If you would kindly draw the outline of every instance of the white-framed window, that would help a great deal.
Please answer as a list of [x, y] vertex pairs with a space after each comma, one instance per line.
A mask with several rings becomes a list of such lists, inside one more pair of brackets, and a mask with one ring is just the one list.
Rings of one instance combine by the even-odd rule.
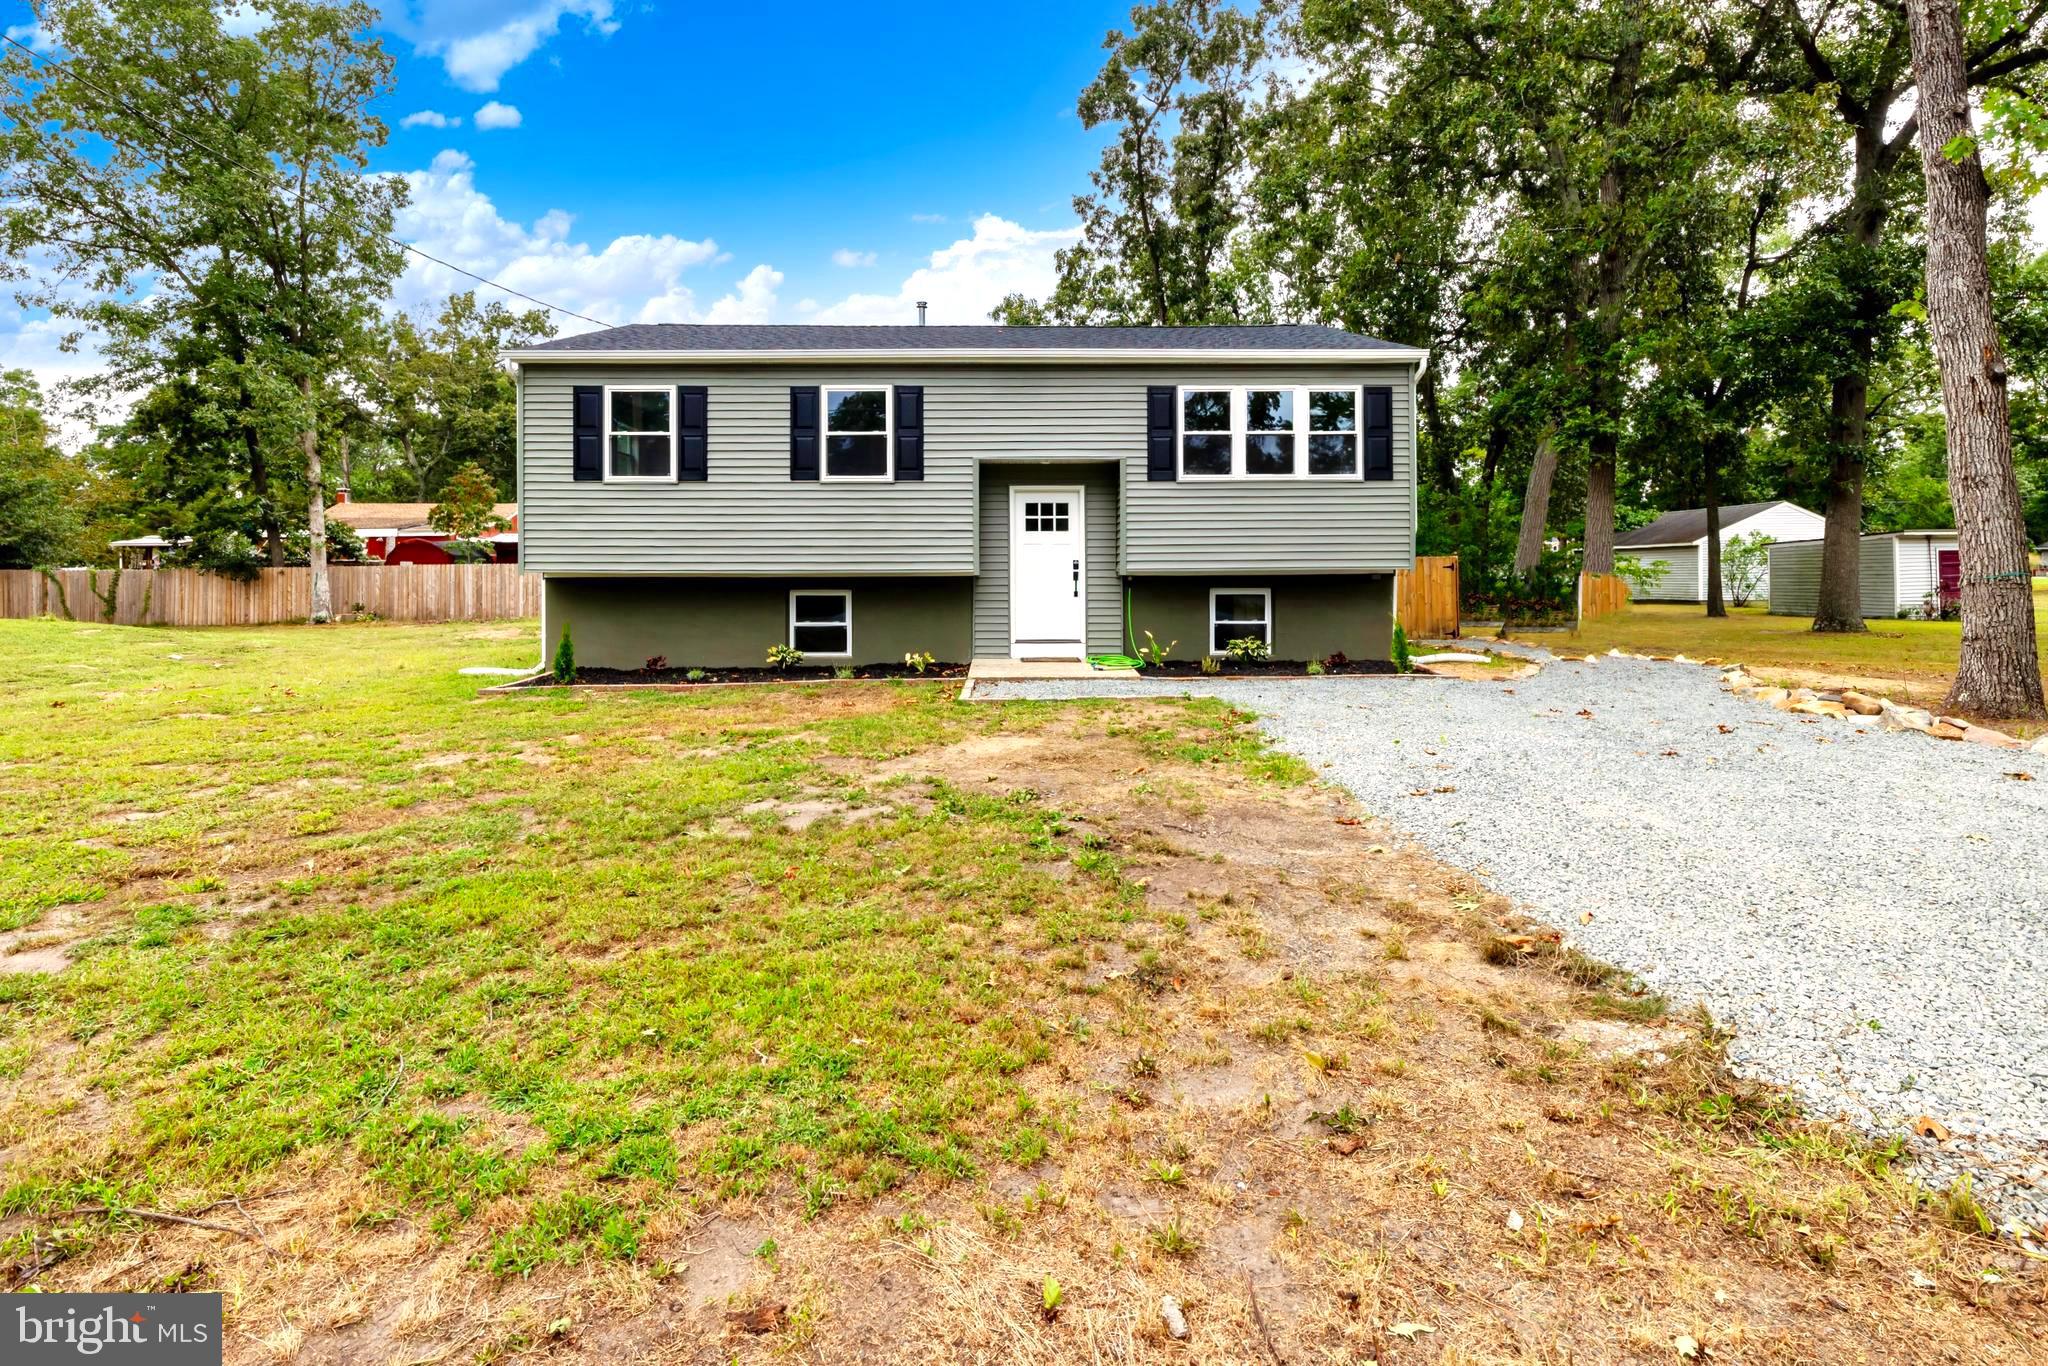
[[608, 386], [605, 391], [606, 443], [604, 478], [608, 482], [675, 480], [675, 389], [666, 387]]
[[886, 480], [893, 478], [893, 395], [891, 386], [821, 386], [821, 403], [823, 414], [821, 477], [827, 480], [857, 479]]
[[1298, 385], [1194, 386], [1180, 389], [1179, 472], [1182, 479], [1356, 479], [1361, 477], [1359, 420], [1363, 394], [1359, 386]]
[[851, 659], [851, 590], [806, 588], [791, 590], [790, 597], [789, 644], [809, 658]]
[[1220, 655], [1225, 652], [1230, 641], [1252, 636], [1271, 646], [1273, 642], [1272, 602], [1270, 588], [1216, 588], [1211, 590], [1209, 598], [1210, 639], [1209, 654]]

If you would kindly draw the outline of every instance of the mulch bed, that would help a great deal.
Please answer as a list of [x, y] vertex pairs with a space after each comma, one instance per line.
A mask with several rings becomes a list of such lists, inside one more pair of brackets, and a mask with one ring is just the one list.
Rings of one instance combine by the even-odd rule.
[[[1170, 660], [1160, 665], [1146, 665], [1140, 672], [1142, 677], [1212, 677], [1301, 676], [1307, 674], [1307, 663], [1303, 661], [1270, 660], [1259, 662], [1241, 662], [1225, 658], [1218, 660], [1219, 668], [1215, 674], [1205, 674], [1197, 661]], [[1323, 661], [1324, 672], [1329, 675], [1394, 674], [1399, 672], [1390, 661], [1347, 659], [1339, 662]]]
[[[636, 684], [706, 686], [772, 682], [811, 683], [834, 680], [839, 676], [833, 667], [803, 666], [780, 669], [763, 667], [709, 668], [700, 670], [702, 678], [686, 677], [692, 670], [686, 666], [631, 670], [600, 668], [578, 668], [575, 677], [576, 685], [609, 685]], [[887, 679], [937, 680], [965, 678], [966, 664], [932, 664], [921, 675], [901, 664], [853, 666], [850, 677], [864, 680]], [[545, 674], [526, 682], [523, 686], [557, 686], [553, 674]]]

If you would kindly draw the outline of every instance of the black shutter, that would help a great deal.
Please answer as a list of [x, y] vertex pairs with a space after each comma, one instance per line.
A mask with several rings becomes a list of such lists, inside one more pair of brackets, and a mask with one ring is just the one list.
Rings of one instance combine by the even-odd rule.
[[1177, 392], [1173, 386], [1149, 386], [1147, 392], [1147, 477], [1149, 481], [1175, 481], [1177, 477], [1175, 404]]
[[708, 479], [707, 445], [708, 389], [703, 386], [678, 386], [676, 399], [678, 418], [677, 431], [678, 441], [677, 480], [684, 482], [702, 482]]
[[895, 390], [895, 480], [921, 481], [924, 477], [923, 417], [923, 391], [921, 386], [897, 386]]
[[792, 387], [790, 391], [790, 479], [817, 481], [820, 477], [819, 458], [819, 432], [820, 392], [817, 386]]
[[1388, 387], [1368, 387], [1363, 390], [1362, 438], [1363, 442], [1363, 477], [1367, 480], [1390, 481], [1394, 478], [1393, 453], [1392, 390]]
[[578, 481], [602, 481], [604, 436], [603, 429], [603, 388], [599, 386], [575, 386], [573, 390], [572, 415], [573, 429], [573, 480]]

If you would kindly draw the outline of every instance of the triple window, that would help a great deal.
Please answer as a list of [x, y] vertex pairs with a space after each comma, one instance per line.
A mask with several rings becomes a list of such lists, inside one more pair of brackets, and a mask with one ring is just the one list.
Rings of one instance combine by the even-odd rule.
[[1355, 387], [1294, 387], [1184, 387], [1180, 392], [1179, 470], [1181, 478], [1358, 478], [1360, 474], [1359, 427], [1362, 391]]
[[808, 657], [831, 659], [851, 658], [851, 590], [803, 589], [791, 591], [789, 644]]
[[822, 477], [826, 479], [857, 479], [888, 480], [893, 479], [891, 387], [827, 387], [821, 393], [824, 420]]
[[673, 481], [675, 441], [674, 388], [613, 388], [606, 389], [606, 479], [610, 481], [654, 480]]

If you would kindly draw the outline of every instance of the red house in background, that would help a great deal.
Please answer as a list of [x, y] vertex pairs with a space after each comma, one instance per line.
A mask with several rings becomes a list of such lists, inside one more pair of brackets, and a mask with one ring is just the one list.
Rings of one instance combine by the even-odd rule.
[[[446, 546], [453, 538], [429, 525], [432, 502], [355, 502], [345, 489], [338, 491], [336, 502], [327, 509], [327, 519], [348, 525], [363, 539], [368, 557], [389, 564], [446, 564], [455, 562]], [[506, 530], [485, 538], [499, 563], [517, 563], [519, 558], [518, 511], [517, 503], [494, 504], [493, 515], [506, 524]]]

